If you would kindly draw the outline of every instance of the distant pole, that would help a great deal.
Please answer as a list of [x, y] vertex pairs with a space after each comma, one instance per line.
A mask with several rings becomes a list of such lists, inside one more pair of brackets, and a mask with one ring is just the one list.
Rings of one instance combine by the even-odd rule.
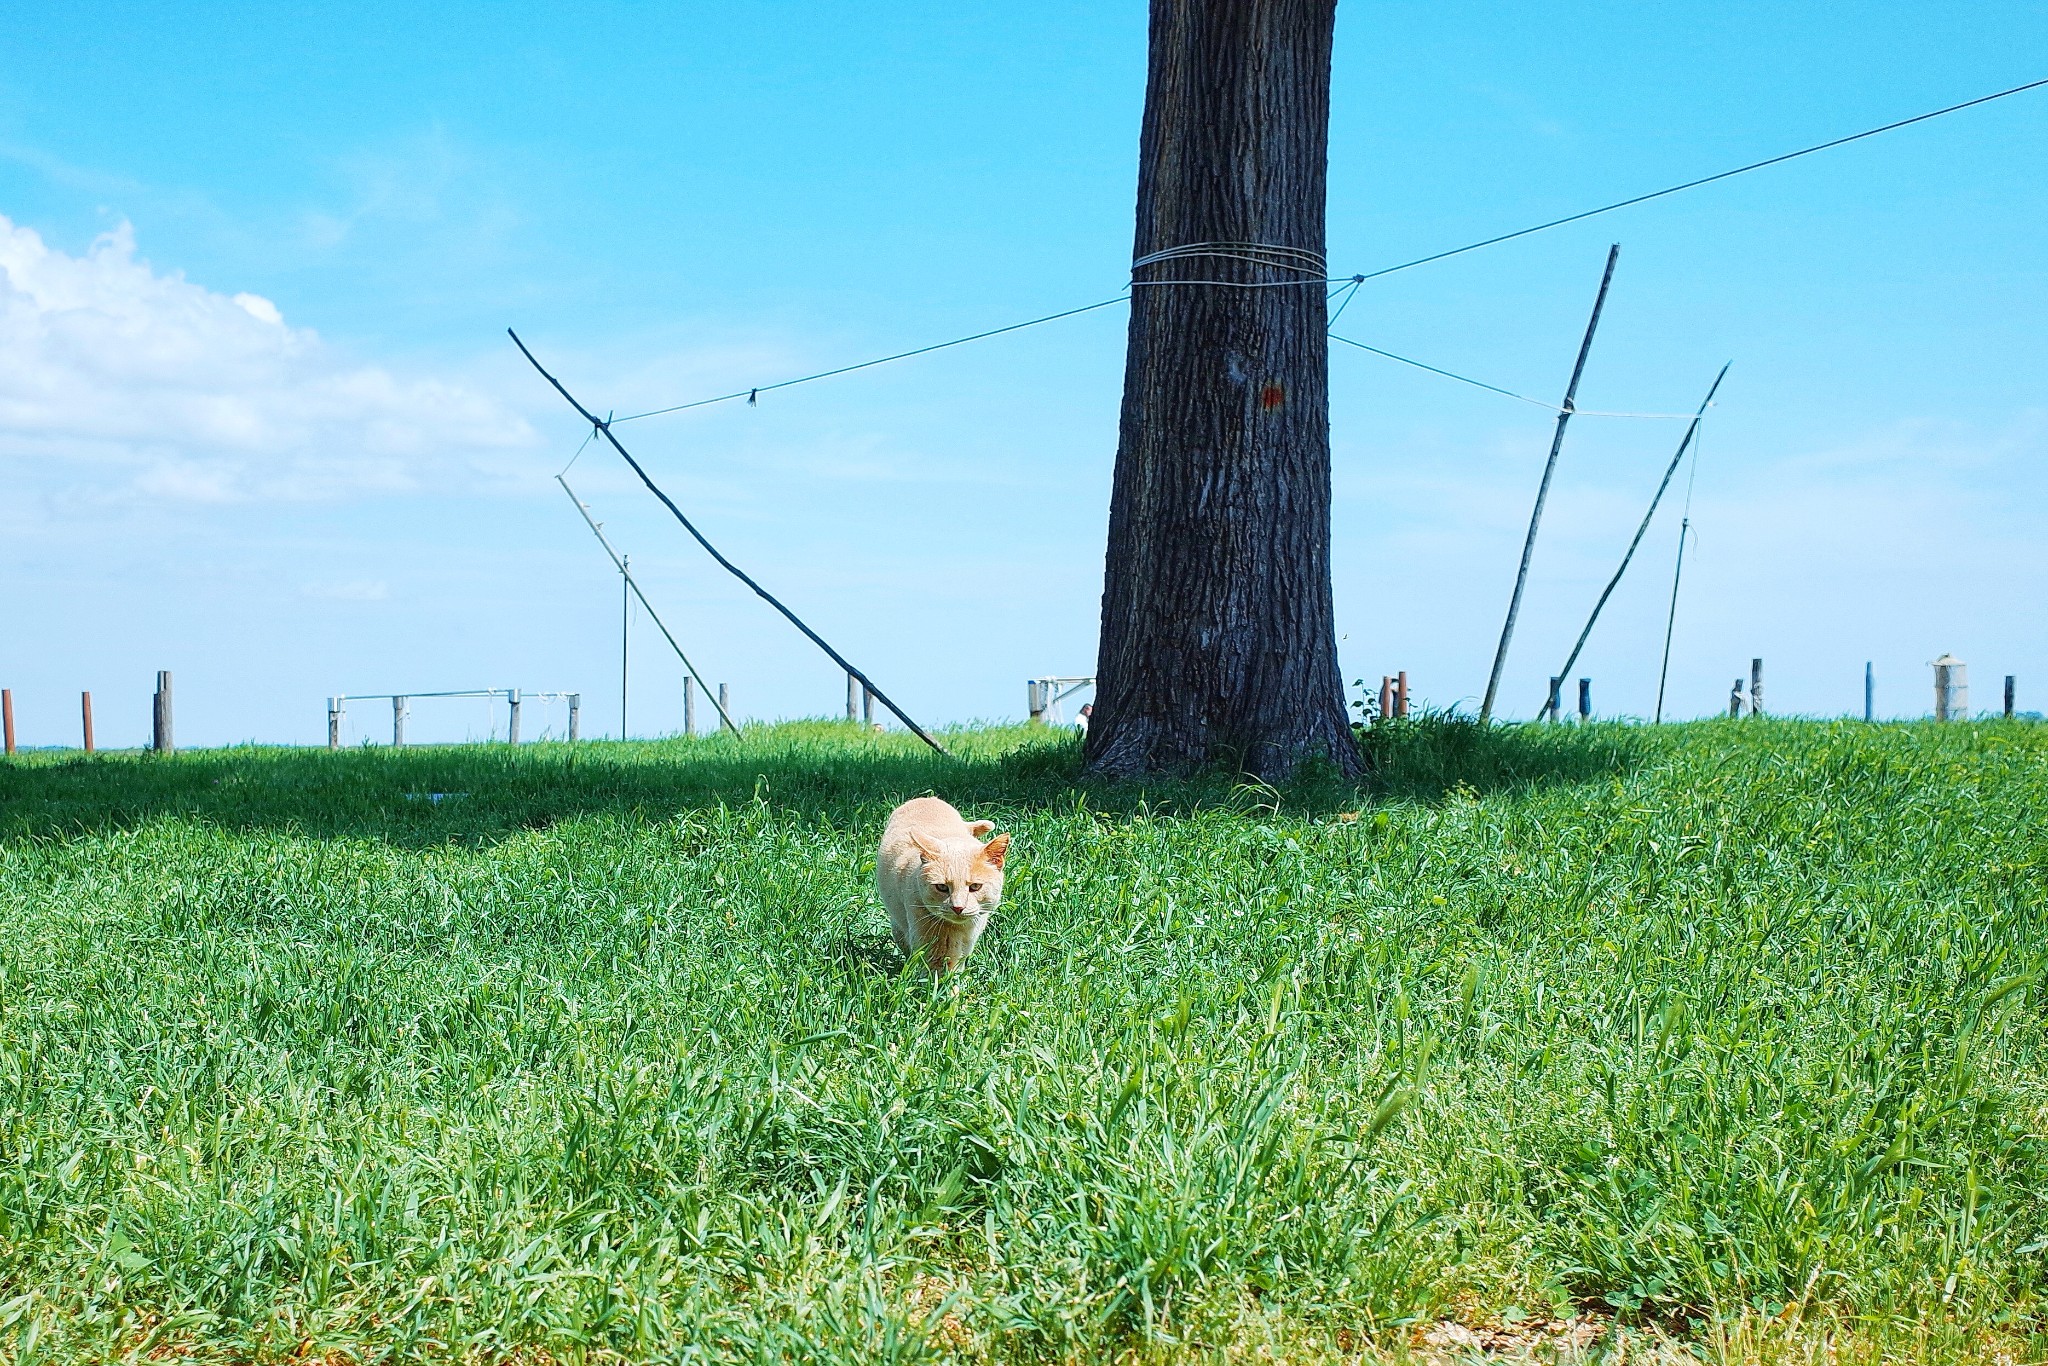
[[1578, 681], [1578, 712], [1581, 723], [1590, 721], [1592, 712], [1591, 695], [1591, 680], [1587, 677], [1581, 677]]
[[1763, 701], [1763, 659], [1754, 657], [1752, 661], [1749, 702], [1752, 716], [1760, 716], [1764, 714]]
[[571, 693], [568, 698], [568, 740], [572, 743], [578, 742], [580, 735], [580, 693]]
[[1665, 697], [1670, 653], [1673, 636], [1686, 539], [1689, 532], [1689, 518], [1682, 520], [1681, 532], [1674, 571], [1674, 577], [1662, 659], [1658, 693], [1653, 723], [1660, 723]]
[[1739, 677], [1733, 681], [1729, 701], [1729, 717], [1734, 718], [1741, 715], [1743, 703], [1743, 680]]
[[622, 556], [620, 563], [622, 582], [621, 680], [621, 722], [620, 739], [624, 741], [627, 737], [627, 723], [631, 589], [629, 566], [630, 556]]
[[508, 725], [507, 740], [509, 744], [516, 745], [520, 742], [520, 724], [522, 699], [520, 690], [516, 688], [508, 689]]
[[849, 723], [857, 721], [860, 691], [858, 679], [850, 671], [846, 676], [846, 718]]
[[338, 697], [330, 697], [328, 711], [328, 748], [332, 751], [338, 750], [340, 739], [342, 714], [342, 700]]
[[11, 756], [16, 753], [16, 742], [13, 706], [11, 689], [0, 689], [0, 729], [4, 729], [4, 750], [6, 755]]
[[1393, 680], [1391, 675], [1383, 675], [1379, 697], [1378, 714], [1381, 720], [1391, 720], [1393, 716]]
[[874, 694], [863, 684], [862, 693], [862, 724], [872, 730], [874, 723]]
[[1864, 682], [1864, 697], [1863, 718], [1866, 723], [1874, 722], [1874, 663], [1867, 660]]
[[1409, 715], [1407, 675], [1405, 671], [1399, 671], [1396, 677], [1395, 688], [1395, 715], [1400, 718], [1405, 718]]
[[1546, 703], [1542, 715], [1543, 719], [1549, 722], [1557, 722], [1561, 711], [1561, 689], [1564, 679], [1559, 676], [1550, 676]]
[[153, 748], [158, 754], [169, 755], [175, 753], [172, 698], [172, 676], [170, 671], [159, 671], [157, 690], [153, 700]]
[[91, 691], [81, 691], [81, 713], [84, 751], [89, 754], [95, 752]]
[[1575, 408], [1575, 396], [1609, 289], [1620, 247], [1615, 243], [1610, 249], [1588, 326], [1581, 344], [1557, 418], [1552, 442], [1537, 493], [1508, 610], [1485, 692], [1480, 715], [1482, 723], [1490, 718], [1523, 593], [1543, 509], [1568, 422]]
[[687, 739], [696, 737], [695, 702], [695, 686], [693, 678], [685, 677], [683, 687], [684, 733]]
[[2012, 719], [2015, 714], [2015, 687], [2016, 679], [2014, 675], [2005, 675], [2004, 680], [2003, 713], [2005, 719]]
[[726, 727], [737, 734], [739, 729], [730, 721], [729, 690], [727, 683], [721, 682], [718, 686], [718, 698], [717, 707]]
[[405, 743], [405, 724], [408, 700], [405, 696], [397, 695], [392, 697], [393, 711], [393, 747], [403, 747]]
[[1045, 708], [1044, 698], [1046, 687], [1040, 680], [1027, 680], [1027, 711], [1029, 724], [1043, 724]]

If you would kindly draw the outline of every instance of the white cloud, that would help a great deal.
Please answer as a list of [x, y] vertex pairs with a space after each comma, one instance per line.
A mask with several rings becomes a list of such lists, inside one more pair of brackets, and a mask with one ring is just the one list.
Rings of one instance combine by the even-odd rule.
[[0, 216], [0, 456], [10, 481], [48, 494], [97, 501], [139, 496], [205, 502], [325, 498], [451, 483], [499, 482], [492, 468], [539, 441], [527, 422], [500, 400], [459, 383], [393, 373], [340, 355], [311, 330], [289, 326], [273, 301], [253, 293], [219, 294], [140, 260], [127, 224], [102, 236], [81, 256], [51, 248], [33, 231]]

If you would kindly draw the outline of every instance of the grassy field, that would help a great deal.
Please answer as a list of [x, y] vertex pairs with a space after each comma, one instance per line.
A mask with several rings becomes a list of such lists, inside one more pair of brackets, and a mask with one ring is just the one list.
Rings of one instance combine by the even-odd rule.
[[[0, 765], [0, 1360], [1035, 1361], [1323, 1359], [1530, 1350], [1778, 1361], [2044, 1359], [2048, 1281], [2048, 728], [2016, 724], [1879, 726], [1768, 721], [1498, 729], [1430, 719], [1381, 727], [1372, 785], [1098, 787], [1076, 782], [1072, 741], [1014, 729], [955, 734], [963, 762], [823, 722], [690, 742], [22, 759]], [[901, 969], [872, 886], [872, 845], [892, 804], [930, 790], [1016, 833], [1006, 906], [955, 991]]]

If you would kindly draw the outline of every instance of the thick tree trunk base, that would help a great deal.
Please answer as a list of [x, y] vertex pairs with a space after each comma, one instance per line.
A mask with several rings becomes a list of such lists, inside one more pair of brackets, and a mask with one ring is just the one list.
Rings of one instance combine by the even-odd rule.
[[1227, 764], [1271, 782], [1289, 777], [1301, 761], [1320, 755], [1348, 776], [1364, 771], [1344, 710], [1332, 604], [1324, 232], [1329, 76], [1335, 0], [1153, 0], [1150, 66], [1140, 165], [1136, 255], [1195, 247], [1197, 251], [1136, 270], [1107, 555], [1096, 698], [1085, 754], [1090, 772], [1121, 777]]

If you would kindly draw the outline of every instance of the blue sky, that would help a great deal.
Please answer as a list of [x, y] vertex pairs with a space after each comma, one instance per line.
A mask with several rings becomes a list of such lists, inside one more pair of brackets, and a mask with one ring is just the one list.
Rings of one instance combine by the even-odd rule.
[[[8, 604], [0, 663], [27, 744], [75, 742], [77, 691], [94, 690], [102, 744], [140, 741], [155, 669], [176, 671], [183, 743], [321, 740], [327, 694], [494, 686], [582, 690], [591, 732], [618, 724], [618, 583], [552, 480], [583, 434], [503, 338], [513, 325], [589, 404], [624, 412], [766, 382], [1115, 295], [1126, 272], [1144, 55], [1141, 5], [718, 6], [12, 7], [0, 38], [0, 570]], [[1706, 714], [1760, 653], [1774, 709], [1837, 714], [1860, 706], [1863, 661], [1876, 661], [1881, 711], [1925, 713], [1936, 654], [1966, 658], [1980, 707], [2017, 673], [2023, 708], [2048, 699], [2040, 616], [2048, 323], [2048, 90], [1619, 214], [1370, 283], [1345, 313], [1345, 334], [1548, 401], [1561, 389], [1608, 242], [1624, 252], [1581, 404], [1661, 413], [1691, 408], [1722, 361], [1735, 363], [1704, 437], [1668, 709]], [[621, 430], [708, 533], [933, 723], [1021, 714], [1026, 676], [1091, 669], [1124, 323], [1113, 309], [936, 356]], [[1329, 238], [1336, 273], [1377, 267], [2048, 74], [2048, 10], [2025, 4], [1348, 5], [1339, 10]], [[1544, 411], [1340, 348], [1333, 357], [1337, 596], [1346, 677], [1406, 669], [1428, 703], [1477, 705], [1550, 428]], [[702, 556], [608, 456], [586, 451], [570, 475], [700, 663], [750, 716], [824, 714], [844, 700], [833, 667]], [[1675, 423], [1582, 419], [1566, 446], [1503, 693], [1504, 712], [1529, 715], [1620, 552], [1679, 434]], [[1604, 713], [1652, 708], [1681, 486], [1580, 662]], [[680, 671], [635, 624], [634, 731], [679, 725]], [[413, 734], [453, 739], [489, 724], [478, 706], [416, 709]], [[375, 707], [350, 736], [384, 735]]]

